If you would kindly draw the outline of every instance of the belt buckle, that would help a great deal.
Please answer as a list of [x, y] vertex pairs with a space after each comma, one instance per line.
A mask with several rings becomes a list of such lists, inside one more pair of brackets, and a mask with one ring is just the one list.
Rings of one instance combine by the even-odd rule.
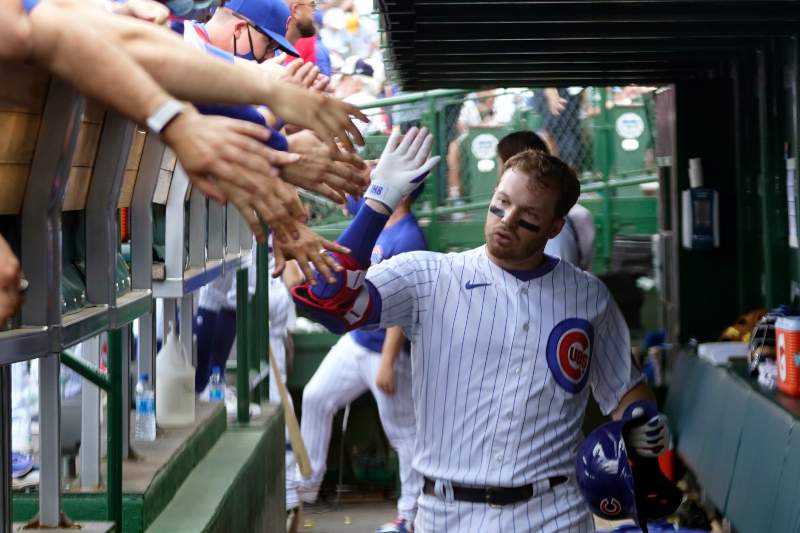
[[501, 504], [497, 504], [494, 499], [494, 495], [495, 491], [494, 488], [486, 488], [485, 493], [486, 502], [490, 508], [495, 509], [499, 509], [503, 506]]

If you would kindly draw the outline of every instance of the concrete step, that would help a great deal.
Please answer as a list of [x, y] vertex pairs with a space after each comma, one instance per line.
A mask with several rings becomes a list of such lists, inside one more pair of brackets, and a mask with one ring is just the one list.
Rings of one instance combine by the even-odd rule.
[[263, 404], [263, 415], [246, 426], [231, 425], [204, 458], [196, 465], [167, 506], [146, 530], [146, 533], [249, 533], [261, 532], [274, 533], [285, 531], [284, 421], [282, 408], [273, 404]]

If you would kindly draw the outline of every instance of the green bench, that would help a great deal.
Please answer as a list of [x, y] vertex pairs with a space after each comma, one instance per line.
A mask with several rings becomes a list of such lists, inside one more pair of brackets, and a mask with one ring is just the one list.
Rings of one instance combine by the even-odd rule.
[[796, 500], [797, 488], [800, 484], [800, 411], [792, 401], [787, 402], [775, 393], [762, 390], [746, 373], [742, 366], [716, 367], [691, 355], [680, 354], [674, 367], [665, 409], [670, 421], [678, 453], [704, 489], [710, 501], [728, 518], [739, 533], [800, 532], [800, 506]]

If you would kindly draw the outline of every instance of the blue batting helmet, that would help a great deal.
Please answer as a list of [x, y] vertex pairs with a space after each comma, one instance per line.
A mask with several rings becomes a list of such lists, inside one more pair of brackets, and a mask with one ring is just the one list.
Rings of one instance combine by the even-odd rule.
[[625, 430], [633, 424], [641, 423], [642, 419], [625, 419], [606, 423], [590, 433], [578, 448], [576, 460], [576, 481], [583, 496], [593, 513], [606, 519], [613, 520], [632, 518], [645, 533], [647, 520], [665, 517], [676, 510], [682, 499], [681, 492], [662, 473], [656, 459], [639, 457], [633, 450], [629, 451], [625, 443]]

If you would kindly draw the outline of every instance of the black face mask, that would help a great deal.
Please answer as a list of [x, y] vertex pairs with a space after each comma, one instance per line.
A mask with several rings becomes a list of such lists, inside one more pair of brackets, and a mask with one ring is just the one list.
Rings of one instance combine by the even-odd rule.
[[254, 50], [252, 38], [249, 25], [247, 25], [247, 31], [248, 39], [250, 47], [250, 51], [245, 54], [237, 54], [236, 39], [234, 36], [233, 47], [235, 56], [248, 60], [255, 61], [259, 63], [263, 61], [263, 57], [260, 61], [255, 57], [253, 50]]
[[[539, 226], [521, 219], [516, 222], [520, 227], [528, 230], [534, 232], [539, 232], [541, 228]], [[506, 216], [505, 210], [495, 206], [490, 206], [489, 211], [496, 216], [502, 219]]]

